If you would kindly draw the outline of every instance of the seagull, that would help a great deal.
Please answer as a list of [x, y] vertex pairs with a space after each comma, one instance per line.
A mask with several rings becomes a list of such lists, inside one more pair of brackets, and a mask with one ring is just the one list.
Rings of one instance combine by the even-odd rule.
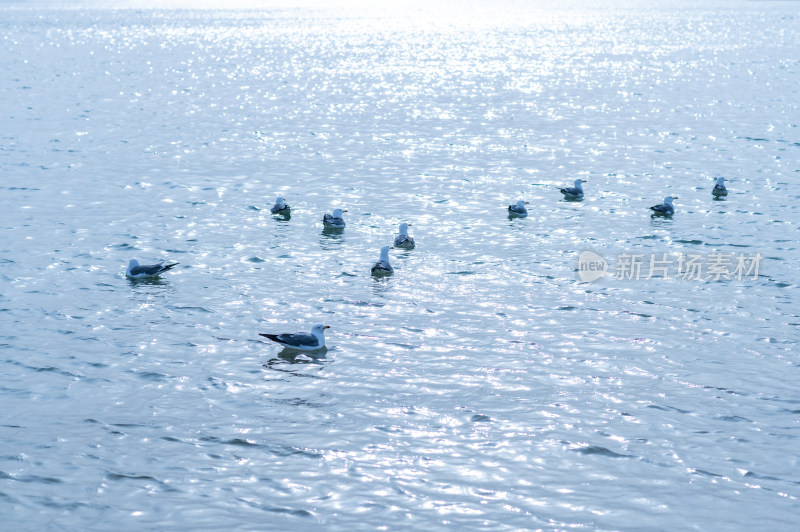
[[333, 210], [333, 214], [325, 214], [323, 218], [323, 223], [329, 226], [339, 228], [344, 228], [346, 224], [343, 218], [343, 211], [337, 208]]
[[301, 351], [314, 351], [325, 347], [325, 343], [324, 330], [331, 327], [320, 324], [312, 326], [311, 333], [287, 333], [277, 334], [259, 333], [259, 335], [267, 338], [281, 345], [286, 348]]
[[561, 188], [560, 191], [564, 195], [565, 199], [580, 199], [584, 197], [584, 192], [581, 184], [587, 181], [580, 179], [576, 179], [574, 182], [574, 187]]
[[527, 211], [525, 207], [525, 203], [523, 200], [519, 200], [515, 205], [509, 205], [508, 207], [509, 215], [513, 216], [524, 217], [528, 215]]
[[164, 264], [163, 261], [157, 264], [147, 265], [140, 265], [136, 259], [130, 259], [126, 272], [126, 276], [133, 279], [150, 278], [154, 278], [176, 266], [179, 263]]
[[389, 261], [389, 254], [390, 246], [383, 246], [380, 251], [380, 257], [378, 261], [372, 266], [371, 271], [372, 275], [388, 275], [393, 273], [394, 271]]
[[280, 197], [277, 197], [276, 201], [274, 206], [270, 209], [272, 214], [290, 214], [290, 206], [285, 203], [284, 198]]
[[650, 207], [650, 209], [654, 211], [653, 216], [657, 215], [666, 216], [670, 216], [675, 213], [675, 209], [673, 203], [673, 199], [679, 199], [676, 197], [668, 196], [664, 198], [664, 203]]
[[412, 249], [415, 247], [415, 243], [414, 238], [408, 235], [408, 225], [405, 221], [399, 225], [399, 235], [395, 238], [394, 243], [394, 247], [406, 248], [407, 249]]
[[723, 177], [717, 177], [715, 186], [712, 191], [712, 195], [718, 198], [718, 197], [727, 196], [728, 192], [724, 184], [725, 178]]

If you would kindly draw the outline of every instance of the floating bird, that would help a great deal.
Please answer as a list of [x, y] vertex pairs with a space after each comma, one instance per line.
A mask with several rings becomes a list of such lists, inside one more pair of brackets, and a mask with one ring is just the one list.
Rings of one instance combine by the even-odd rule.
[[371, 271], [372, 275], [388, 275], [393, 273], [394, 271], [389, 261], [389, 254], [390, 246], [383, 246], [380, 251], [380, 257], [378, 261], [372, 266]]
[[511, 216], [524, 217], [528, 215], [527, 211], [525, 207], [525, 203], [523, 200], [519, 200], [515, 205], [509, 205], [508, 207], [509, 215]]
[[150, 278], [154, 278], [176, 266], [179, 263], [164, 264], [163, 261], [157, 264], [147, 265], [140, 265], [136, 259], [130, 259], [126, 272], [126, 276], [133, 279]]
[[724, 184], [725, 178], [723, 177], [717, 177], [715, 186], [712, 191], [712, 195], [716, 198], [724, 196], [727, 196], [728, 192]]
[[409, 249], [413, 249], [415, 247], [415, 243], [414, 238], [408, 235], [408, 225], [405, 221], [399, 225], [399, 235], [395, 238], [394, 243], [394, 247]]
[[314, 351], [325, 347], [325, 343], [324, 330], [331, 327], [320, 324], [312, 326], [311, 333], [287, 333], [277, 334], [259, 333], [259, 335], [267, 338], [287, 348], [302, 351]]
[[659, 215], [664, 216], [670, 216], [675, 213], [675, 209], [673, 203], [673, 199], [678, 199], [678, 197], [668, 196], [664, 198], [664, 203], [650, 207], [651, 210], [654, 211], [653, 216]]
[[344, 228], [346, 224], [343, 218], [343, 210], [336, 208], [338, 209], [334, 209], [332, 214], [325, 214], [323, 218], [323, 223], [328, 226], [340, 228]]
[[280, 197], [277, 197], [276, 201], [273, 207], [270, 209], [272, 214], [290, 214], [290, 206], [285, 203], [284, 198]]
[[587, 181], [580, 179], [576, 179], [574, 182], [574, 187], [561, 188], [560, 191], [564, 195], [565, 199], [582, 199], [584, 196], [584, 192], [582, 188], [582, 183], [585, 183]]

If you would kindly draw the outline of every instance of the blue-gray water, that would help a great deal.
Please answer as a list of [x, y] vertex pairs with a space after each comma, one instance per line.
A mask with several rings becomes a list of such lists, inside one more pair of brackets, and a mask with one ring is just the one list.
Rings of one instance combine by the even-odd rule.
[[[406, 8], [279, 6], [244, 9], [70, 8], [12, 3], [0, 5], [0, 467], [0, 514], [3, 530], [567, 530], [794, 530], [800, 506], [799, 312], [800, 16], [797, 2], [738, 2], [591, 8], [524, 3], [417, 6]], [[620, 254], [665, 255], [763, 256], [756, 279], [614, 279]], [[317, 321], [331, 326], [324, 358], [296, 357], [261, 339], [258, 332], [306, 331]], [[395, 276], [374, 281], [368, 270], [401, 221], [410, 221], [418, 249], [391, 252]], [[159, 282], [134, 284], [123, 277], [126, 263], [134, 257], [145, 263], [165, 258], [182, 263]], [[579, 282], [577, 256], [588, 248], [609, 260], [612, 275], [595, 283]], [[340, 235], [323, 233], [321, 215], [338, 206], [346, 209], [347, 229]], [[678, 197], [673, 219], [651, 220], [648, 208], [670, 194]], [[563, 202], [557, 188], [585, 178], [585, 201]], [[294, 208], [290, 221], [277, 220], [267, 210], [279, 194]], [[530, 217], [509, 221], [505, 205], [527, 199]], [[710, 192], [715, 176], [727, 177], [730, 196], [713, 202]]]

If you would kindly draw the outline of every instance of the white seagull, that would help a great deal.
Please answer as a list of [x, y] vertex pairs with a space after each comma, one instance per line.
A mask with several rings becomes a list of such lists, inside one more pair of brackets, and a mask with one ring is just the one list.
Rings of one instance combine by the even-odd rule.
[[509, 205], [508, 208], [509, 214], [513, 216], [524, 217], [528, 215], [527, 211], [525, 207], [525, 203], [523, 200], [519, 200], [515, 205]]
[[564, 195], [565, 199], [578, 199], [584, 197], [584, 192], [581, 184], [587, 181], [580, 179], [576, 179], [574, 182], [574, 187], [561, 188], [560, 191]]
[[389, 254], [390, 246], [383, 246], [380, 251], [380, 257], [378, 261], [372, 266], [371, 271], [372, 275], [385, 275], [392, 274], [394, 270], [389, 261]]
[[290, 214], [290, 206], [286, 204], [283, 197], [277, 197], [276, 201], [272, 208], [270, 209], [272, 214]]
[[325, 214], [323, 218], [323, 224], [334, 227], [344, 228], [346, 224], [343, 218], [343, 213], [342, 209], [334, 209], [332, 214]]
[[176, 266], [179, 263], [164, 264], [163, 261], [157, 264], [147, 265], [140, 265], [137, 259], [130, 259], [126, 272], [126, 277], [135, 279], [144, 278], [154, 278]]
[[723, 177], [717, 177], [715, 186], [712, 191], [712, 195], [716, 197], [720, 197], [728, 195], [727, 189], [724, 184], [725, 178]]
[[281, 345], [286, 348], [301, 351], [314, 351], [325, 347], [325, 342], [324, 331], [331, 327], [317, 324], [312, 327], [311, 333], [287, 333], [277, 334], [259, 333], [259, 335], [267, 338]]
[[404, 248], [408, 249], [412, 249], [415, 247], [415, 243], [414, 238], [408, 235], [408, 223], [404, 222], [399, 225], [399, 235], [395, 238], [394, 243], [394, 247]]
[[675, 208], [673, 204], [673, 199], [679, 199], [673, 196], [668, 196], [664, 198], [664, 202], [665, 203], [649, 207], [653, 211], [654, 211], [653, 215], [670, 216], [675, 213]]

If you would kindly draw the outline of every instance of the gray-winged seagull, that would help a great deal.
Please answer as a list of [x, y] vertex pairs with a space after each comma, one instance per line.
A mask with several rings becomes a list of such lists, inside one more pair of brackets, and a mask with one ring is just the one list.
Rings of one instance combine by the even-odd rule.
[[515, 205], [508, 205], [508, 211], [510, 215], [514, 216], [523, 217], [528, 215], [527, 210], [525, 207], [525, 203], [523, 200], [519, 200]]
[[164, 264], [163, 261], [157, 264], [147, 265], [140, 265], [136, 259], [130, 259], [126, 272], [127, 277], [136, 279], [141, 278], [154, 278], [178, 265], [178, 263]]
[[332, 214], [324, 214], [323, 220], [323, 224], [334, 227], [344, 228], [346, 224], [343, 218], [343, 213], [342, 209], [334, 209]]
[[580, 179], [575, 179], [573, 187], [567, 187], [559, 189], [563, 195], [564, 195], [565, 199], [578, 199], [584, 197], [584, 192], [581, 184], [587, 181]]
[[673, 204], [673, 199], [677, 199], [678, 197], [668, 196], [664, 198], [664, 203], [650, 207], [651, 210], [654, 211], [653, 215], [670, 216], [675, 213], [675, 208]]
[[271, 209], [271, 213], [276, 214], [290, 214], [290, 206], [286, 204], [283, 197], [278, 197], [275, 203]]
[[724, 185], [725, 177], [717, 177], [715, 186], [712, 191], [712, 196], [718, 197], [727, 196], [728, 192], [726, 186]]
[[324, 331], [331, 327], [317, 324], [312, 327], [311, 333], [287, 333], [277, 334], [259, 333], [259, 335], [267, 338], [281, 345], [286, 348], [301, 351], [314, 351], [325, 347], [325, 342]]
[[378, 261], [372, 266], [371, 271], [372, 275], [385, 275], [392, 274], [394, 271], [389, 261], [389, 254], [390, 246], [383, 246], [380, 251], [380, 257]]
[[408, 231], [408, 223], [404, 222], [399, 225], [399, 235], [395, 238], [394, 242], [394, 246], [400, 248], [411, 249], [415, 247], [415, 242], [413, 237], [409, 236]]

